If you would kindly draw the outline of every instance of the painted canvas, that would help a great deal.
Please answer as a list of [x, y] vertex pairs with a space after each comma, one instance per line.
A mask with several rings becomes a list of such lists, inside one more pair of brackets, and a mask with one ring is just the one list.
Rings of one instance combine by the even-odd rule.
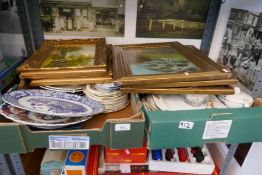
[[87, 46], [63, 46], [55, 47], [50, 53], [41, 66], [41, 68], [52, 68], [56, 67], [61, 68], [67, 67], [65, 68], [74, 67], [85, 67], [90, 65], [94, 65], [96, 46], [94, 45], [89, 45]]
[[82, 36], [102, 37], [111, 36], [120, 37], [124, 35], [125, 8], [125, 0], [39, 0], [39, 4], [41, 21], [43, 30], [45, 35]]
[[137, 9], [137, 16], [136, 35], [137, 37], [156, 38], [182, 38], [201, 39], [204, 31], [207, 16], [209, 7], [210, 0], [155, 0], [138, 0]]
[[262, 67], [262, 13], [258, 12], [232, 8], [227, 25], [223, 40], [222, 45], [219, 56], [219, 62], [225, 65], [229, 68], [235, 73], [237, 77], [247, 88], [252, 89], [257, 80], [257, 76], [260, 71]]
[[128, 49], [127, 48], [126, 53], [132, 74], [135, 75], [161, 74], [177, 73], [186, 72], [193, 72], [200, 71], [200, 68], [199, 68], [195, 65], [183, 55], [176, 51], [173, 47], [167, 46], [163, 47], [155, 47]]

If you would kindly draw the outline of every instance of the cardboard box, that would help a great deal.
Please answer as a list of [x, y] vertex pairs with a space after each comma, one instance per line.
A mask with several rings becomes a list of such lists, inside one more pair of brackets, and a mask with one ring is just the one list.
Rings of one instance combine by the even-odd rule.
[[[150, 171], [152, 172], [148, 172], [132, 173], [109, 173], [99, 174], [102, 175], [195, 175], [197, 174], [188, 173], [184, 173], [168, 172], [157, 172], [159, 171], [154, 172]], [[220, 171], [221, 170], [217, 167], [219, 166], [216, 166], [215, 169], [211, 175], [219, 175]], [[98, 174], [94, 174], [92, 175], [96, 175]]]
[[[98, 171], [96, 170], [92, 171], [94, 172], [89, 172], [90, 174], [95, 175], [130, 175], [195, 175], [197, 174], [187, 173], [167, 172], [153, 171], [152, 171], [138, 172], [132, 172], [132, 170], [129, 165], [131, 165], [132, 164], [116, 164], [115, 162], [115, 165], [122, 165], [119, 170], [119, 172], [105, 172], [107, 171], [106, 166], [107, 162], [106, 164], [104, 160], [104, 155], [105, 154], [101, 153], [99, 159], [99, 164]], [[218, 172], [216, 168], [215, 171], [210, 175], [218, 175], [219, 171]], [[90, 151], [90, 154], [92, 154], [92, 151]], [[123, 166], [124, 165], [128, 165], [129, 166]], [[100, 149], [101, 151], [102, 153], [102, 149]], [[146, 162], [145, 164], [147, 164]]]
[[[169, 172], [142, 172], [140, 173], [111, 173], [99, 174], [102, 175], [197, 175], [195, 174], [189, 173], [185, 173]], [[203, 173], [202, 175], [204, 175]]]
[[[104, 145], [115, 149], [135, 147], [142, 147], [144, 140], [144, 135], [145, 121], [143, 113], [140, 112], [140, 108], [132, 96], [130, 105], [122, 110], [113, 113], [101, 114], [97, 115], [90, 119], [85, 122], [83, 129], [71, 130], [47, 130], [35, 131], [31, 130], [28, 126], [10, 121], [0, 117], [0, 140], [5, 140], [5, 144], [0, 144], [0, 153], [14, 153], [12, 152], [21, 153], [30, 152], [37, 148], [48, 148], [48, 135], [69, 135], [90, 136], [90, 145]], [[121, 127], [125, 126], [124, 129]]]
[[163, 160], [155, 160], [152, 158], [152, 154], [150, 150], [149, 153], [148, 160], [149, 166], [149, 170], [152, 171], [174, 172], [186, 173], [201, 174], [211, 174], [214, 170], [215, 166], [211, 156], [206, 146], [205, 145], [201, 148], [203, 155], [204, 153], [204, 159], [201, 163], [197, 163], [194, 158], [190, 148], [186, 148], [187, 157], [188, 161], [186, 162], [181, 162], [179, 159], [177, 149], [174, 149], [175, 153], [174, 156], [174, 160], [170, 161], [166, 160], [164, 155], [166, 150], [162, 149]]
[[65, 175], [86, 175], [86, 170], [88, 154], [88, 150], [69, 150], [67, 153], [67, 155], [65, 161], [65, 166], [64, 171]]
[[99, 157], [99, 163], [98, 172], [99, 174], [108, 173], [118, 173], [143, 172], [147, 172], [148, 170], [148, 162], [142, 163], [109, 163], [105, 162], [103, 146], [100, 150]]
[[52, 151], [48, 149], [45, 152], [44, 156], [41, 163], [40, 174], [43, 175], [61, 175], [61, 173], [64, 168], [64, 162], [66, 157], [66, 153], [68, 153], [64, 150], [54, 151]]
[[139, 148], [135, 148], [119, 149], [104, 148], [105, 162], [108, 163], [145, 163], [147, 158], [147, 148], [145, 144], [143, 147]]
[[[146, 125], [148, 141], [148, 148], [153, 149], [179, 147], [185, 147], [200, 146], [206, 143], [217, 142], [226, 142], [227, 144], [257, 142], [262, 140], [262, 134], [261, 136], [262, 129], [261, 125], [262, 121], [262, 107], [251, 107], [249, 108], [243, 108], [211, 109], [195, 110], [173, 111], [148, 111], [144, 109], [146, 120]], [[191, 125], [189, 128], [184, 127], [186, 123]]]

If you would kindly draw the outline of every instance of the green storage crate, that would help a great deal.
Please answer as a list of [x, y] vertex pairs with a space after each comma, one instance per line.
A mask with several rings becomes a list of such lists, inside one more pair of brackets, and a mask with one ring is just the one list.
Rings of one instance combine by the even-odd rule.
[[[26, 125], [18, 124], [4, 119], [0, 117], [0, 137], [1, 141], [0, 148], [0, 153], [21, 153], [30, 152], [37, 148], [48, 148], [48, 137], [51, 135], [57, 135], [62, 136], [66, 135], [85, 136], [90, 136], [90, 145], [98, 144], [107, 146], [115, 149], [135, 147], [141, 147], [144, 141], [145, 121], [144, 114], [141, 112], [139, 107], [132, 97], [131, 104], [123, 110], [119, 111], [115, 113], [104, 114], [100, 114], [86, 121], [84, 125], [83, 129], [69, 130], [46, 130], [36, 131], [32, 130]], [[119, 127], [124, 125], [128, 127], [123, 129], [119, 129]]]
[[146, 125], [148, 141], [148, 146], [150, 149], [169, 148], [178, 147], [199, 146], [211, 142], [224, 142], [229, 144], [262, 141], [262, 107], [253, 107], [249, 108], [243, 108], [211, 109], [195, 110], [173, 111], [148, 111], [144, 109], [146, 120]]

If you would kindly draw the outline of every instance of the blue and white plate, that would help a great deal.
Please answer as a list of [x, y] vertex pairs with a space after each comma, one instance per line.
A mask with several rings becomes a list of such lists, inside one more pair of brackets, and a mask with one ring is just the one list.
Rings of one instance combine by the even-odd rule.
[[51, 116], [32, 112], [18, 108], [15, 107], [5, 103], [0, 108], [0, 113], [8, 119], [9, 119], [18, 123], [29, 125], [37, 128], [48, 129], [55, 129], [62, 128], [68, 126], [77, 124], [85, 121], [91, 118], [93, 116], [83, 117], [65, 117]]
[[88, 116], [104, 112], [104, 105], [90, 98], [79, 96], [77, 95], [60, 92], [45, 90], [35, 89], [30, 90], [21, 90], [9, 92], [4, 94], [2, 98], [5, 102], [18, 108], [24, 109], [30, 111], [47, 115], [67, 117], [81, 117]]

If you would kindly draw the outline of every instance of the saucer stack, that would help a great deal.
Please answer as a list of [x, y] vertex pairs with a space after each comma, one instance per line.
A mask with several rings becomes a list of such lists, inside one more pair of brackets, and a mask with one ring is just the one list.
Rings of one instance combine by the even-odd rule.
[[114, 112], [122, 109], [128, 105], [129, 103], [128, 94], [120, 91], [118, 86], [113, 85], [115, 84], [109, 83], [111, 84], [102, 84], [90, 85], [86, 85], [86, 89], [84, 91], [87, 97], [97, 101], [104, 105], [105, 109], [104, 113]]
[[89, 119], [94, 115], [100, 113], [104, 112], [104, 106], [100, 103], [94, 100], [89, 98], [67, 93], [56, 91], [45, 90], [35, 89], [29, 90], [19, 90], [6, 93], [2, 96], [3, 101], [6, 103], [2, 105], [0, 109], [0, 113], [7, 118], [15, 122], [32, 126], [36, 128], [47, 129], [55, 129], [74, 126], [83, 122]]
[[84, 88], [84, 86], [80, 85], [69, 85], [67, 86], [40, 86], [40, 88], [48, 90], [63, 92], [71, 93], [75, 93], [82, 92]]

